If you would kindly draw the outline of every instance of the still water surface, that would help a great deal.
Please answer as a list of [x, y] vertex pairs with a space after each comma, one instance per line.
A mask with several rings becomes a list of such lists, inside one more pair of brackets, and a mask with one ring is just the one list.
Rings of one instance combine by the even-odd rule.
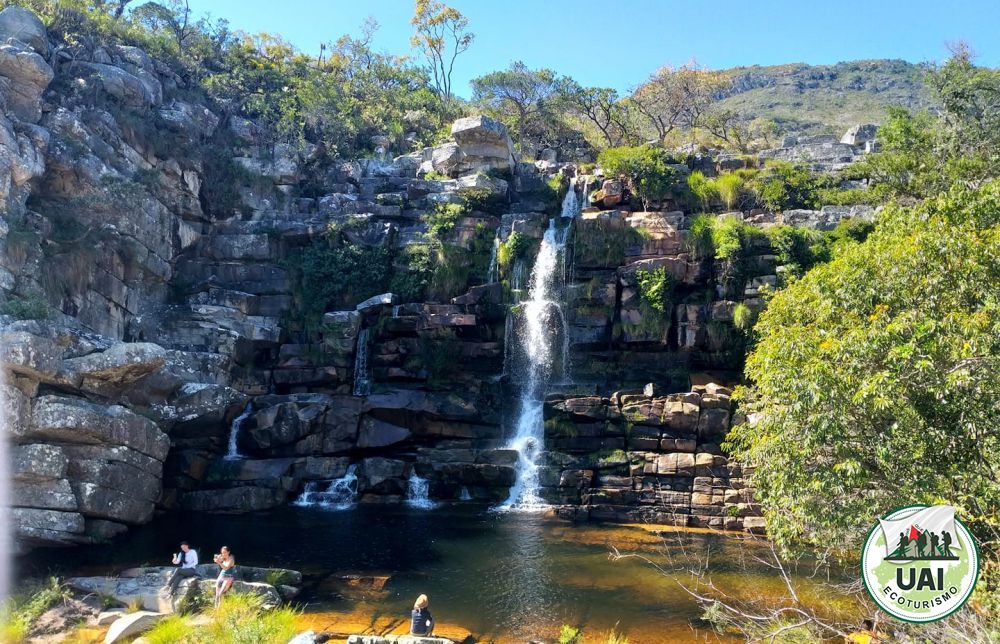
[[[441, 507], [430, 511], [391, 506], [362, 506], [339, 512], [293, 507], [246, 515], [172, 514], [129, 532], [109, 546], [35, 553], [21, 562], [22, 574], [61, 573], [104, 574], [139, 564], [166, 564], [181, 539], [191, 542], [205, 560], [222, 545], [229, 545], [240, 564], [299, 569], [307, 576], [300, 600], [309, 626], [338, 632], [385, 631], [401, 632], [415, 596], [427, 592], [436, 620], [454, 634], [466, 629], [482, 641], [554, 640], [562, 623], [581, 627], [592, 641], [601, 641], [612, 628], [629, 636], [631, 644], [654, 642], [720, 641], [699, 619], [702, 610], [681, 585], [693, 582], [687, 570], [706, 564], [713, 582], [724, 591], [745, 597], [784, 595], [779, 574], [753, 557], [769, 555], [766, 547], [734, 535], [696, 531], [670, 531], [660, 536], [650, 526], [574, 525], [534, 515], [498, 514], [478, 509]], [[800, 594], [820, 606], [825, 598], [805, 566], [795, 577]], [[666, 569], [669, 575], [638, 558], [611, 559], [613, 547], [623, 554], [640, 555]], [[345, 575], [389, 577], [382, 588], [366, 579], [345, 583]]]

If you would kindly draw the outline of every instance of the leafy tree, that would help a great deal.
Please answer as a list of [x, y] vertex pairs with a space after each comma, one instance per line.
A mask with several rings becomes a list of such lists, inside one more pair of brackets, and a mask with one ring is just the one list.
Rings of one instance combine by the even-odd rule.
[[778, 134], [778, 127], [773, 121], [765, 119], [750, 119], [733, 110], [713, 109], [707, 111], [703, 120], [703, 127], [720, 141], [733, 150], [743, 153], [748, 153], [756, 149], [771, 147], [772, 139]]
[[468, 30], [468, 19], [457, 10], [435, 0], [416, 0], [414, 13], [411, 22], [415, 30], [410, 43], [420, 50], [429, 63], [437, 89], [446, 103], [452, 98], [451, 78], [455, 61], [458, 56], [468, 50], [474, 39], [474, 34]]
[[546, 69], [531, 70], [522, 62], [518, 61], [511, 64], [510, 69], [493, 72], [472, 80], [473, 101], [486, 107], [495, 116], [505, 123], [512, 125], [517, 134], [518, 148], [522, 150], [536, 121], [553, 117], [552, 111], [559, 106], [560, 90], [560, 82], [554, 71]]
[[668, 152], [661, 148], [645, 145], [637, 147], [621, 147], [604, 149], [598, 156], [598, 162], [606, 172], [612, 175], [625, 177], [632, 191], [643, 201], [644, 209], [648, 209], [650, 202], [661, 199], [668, 195], [677, 182], [678, 172], [671, 165], [675, 162]]
[[577, 114], [595, 127], [599, 132], [606, 146], [611, 147], [636, 142], [631, 122], [630, 103], [621, 99], [615, 89], [594, 87], [584, 88], [573, 82], [568, 82], [566, 89], [567, 100]]
[[759, 339], [745, 366], [749, 384], [739, 393], [751, 421], [733, 429], [727, 443], [741, 462], [753, 467], [752, 480], [767, 519], [769, 536], [785, 545], [804, 542], [846, 549], [856, 548], [875, 518], [902, 503], [952, 503], [968, 521], [995, 565], [1000, 519], [1000, 358], [1000, 181], [995, 180], [976, 190], [955, 189], [911, 208], [889, 206], [864, 243], [845, 246], [829, 264], [820, 265], [773, 296], [754, 329]]
[[716, 99], [717, 94], [728, 86], [729, 82], [722, 73], [703, 69], [693, 62], [677, 68], [667, 66], [660, 69], [633, 93], [631, 100], [636, 110], [646, 118], [660, 141], [676, 128], [685, 128], [693, 132], [702, 125], [703, 118]]

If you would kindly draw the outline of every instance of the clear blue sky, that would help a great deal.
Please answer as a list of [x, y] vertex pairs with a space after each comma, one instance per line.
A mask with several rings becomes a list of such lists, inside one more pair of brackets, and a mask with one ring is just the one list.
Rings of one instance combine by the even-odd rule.
[[[741, 1], [655, 0], [451, 0], [447, 2], [467, 15], [476, 39], [471, 49], [458, 59], [453, 79], [456, 94], [469, 95], [468, 80], [519, 59], [534, 68], [548, 67], [588, 85], [611, 86], [623, 91], [632, 88], [663, 64], [682, 64], [693, 58], [711, 68], [794, 62], [821, 64], [864, 58], [899, 58], [913, 62], [941, 60], [947, 56], [946, 41], [966, 40], [979, 55], [978, 63], [991, 66], [1000, 65], [1000, 0], [745, 0]], [[376, 49], [396, 54], [409, 54], [411, 0], [190, 0], [194, 12], [228, 19], [232, 27], [253, 33], [264, 31], [280, 35], [306, 53], [317, 53], [319, 43], [331, 41], [346, 33], [356, 34], [365, 18], [372, 15], [381, 25], [375, 41]]]

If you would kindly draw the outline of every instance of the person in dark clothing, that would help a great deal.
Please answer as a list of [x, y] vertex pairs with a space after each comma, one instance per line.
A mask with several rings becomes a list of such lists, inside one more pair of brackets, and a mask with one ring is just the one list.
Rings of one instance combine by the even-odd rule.
[[421, 594], [417, 599], [411, 614], [411, 624], [410, 635], [429, 636], [433, 635], [434, 622], [428, 607], [429, 601], [427, 595]]
[[198, 556], [196, 550], [192, 549], [187, 542], [180, 543], [180, 552], [175, 554], [172, 559], [172, 563], [178, 567], [171, 576], [168, 583], [168, 588], [171, 595], [175, 593], [181, 582], [184, 578], [197, 577]]

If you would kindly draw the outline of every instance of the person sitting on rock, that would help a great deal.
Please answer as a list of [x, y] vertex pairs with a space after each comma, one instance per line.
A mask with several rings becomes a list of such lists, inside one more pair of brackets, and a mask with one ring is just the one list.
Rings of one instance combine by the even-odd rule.
[[420, 636], [431, 636], [433, 632], [434, 624], [431, 614], [428, 608], [429, 602], [427, 595], [421, 594], [417, 599], [411, 614], [411, 623], [410, 634]]
[[235, 559], [227, 546], [223, 546], [220, 550], [219, 554], [214, 555], [213, 561], [220, 566], [220, 573], [216, 581], [215, 590], [215, 606], [219, 607], [223, 595], [231, 589], [235, 579], [236, 569], [236, 564]]
[[181, 542], [180, 547], [180, 552], [173, 555], [172, 564], [178, 566], [171, 576], [167, 585], [170, 595], [173, 595], [177, 590], [182, 580], [185, 578], [197, 577], [198, 556], [197, 551], [191, 548], [187, 542]]

